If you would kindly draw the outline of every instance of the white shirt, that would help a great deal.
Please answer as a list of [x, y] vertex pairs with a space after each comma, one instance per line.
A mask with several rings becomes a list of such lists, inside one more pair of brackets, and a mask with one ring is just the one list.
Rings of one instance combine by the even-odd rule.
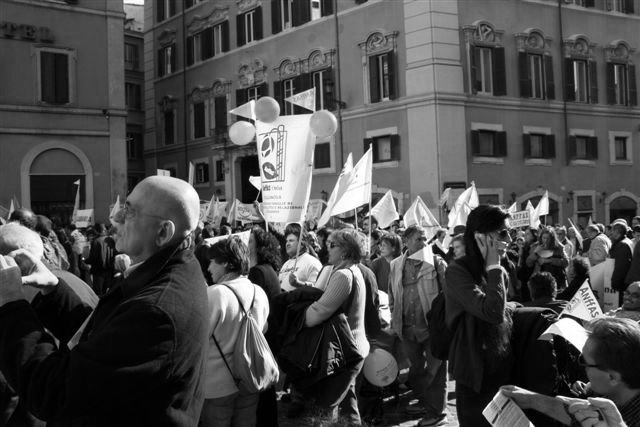
[[307, 253], [304, 253], [298, 257], [296, 263], [296, 258], [292, 258], [286, 261], [282, 266], [279, 275], [279, 279], [282, 291], [290, 291], [295, 289], [289, 282], [289, 275], [294, 271], [299, 281], [308, 282], [315, 282], [319, 272], [322, 268], [322, 265], [318, 259]]

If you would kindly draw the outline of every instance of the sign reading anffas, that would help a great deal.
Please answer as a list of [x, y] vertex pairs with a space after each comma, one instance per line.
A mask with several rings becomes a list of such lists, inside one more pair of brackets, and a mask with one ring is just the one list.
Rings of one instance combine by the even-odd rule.
[[281, 116], [272, 123], [264, 123], [256, 120], [257, 136], [257, 144], [261, 174], [263, 202], [262, 207], [263, 215], [268, 222], [300, 222], [304, 220], [308, 202], [312, 172], [314, 143], [309, 127], [310, 115], [296, 115], [294, 116]]
[[603, 313], [598, 302], [589, 285], [589, 281], [585, 281], [578, 290], [569, 303], [560, 314], [560, 316], [569, 315], [584, 320], [589, 321], [594, 319], [603, 315]]
[[511, 214], [511, 218], [510, 223], [511, 227], [515, 228], [522, 227], [528, 227], [530, 224], [530, 213], [527, 209], [523, 211], [518, 211]]

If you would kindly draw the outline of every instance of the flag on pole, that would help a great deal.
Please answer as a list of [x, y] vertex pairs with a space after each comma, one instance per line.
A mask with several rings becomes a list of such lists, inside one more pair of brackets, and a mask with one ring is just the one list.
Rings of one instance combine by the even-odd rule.
[[256, 120], [255, 111], [255, 99], [250, 101], [231, 110], [230, 113], [236, 115], [252, 120]]
[[346, 190], [331, 208], [331, 216], [353, 210], [362, 205], [368, 203], [371, 199], [372, 173], [372, 150], [371, 146], [354, 167], [351, 172]]
[[80, 180], [76, 180], [73, 184], [78, 186], [76, 192], [75, 200], [72, 215], [72, 223], [75, 223], [79, 208], [80, 190]]
[[260, 191], [262, 190], [262, 184], [261, 177], [259, 176], [250, 176], [249, 179], [250, 184]]
[[419, 225], [425, 228], [428, 239], [432, 238], [440, 227], [439, 223], [419, 195], [417, 196], [413, 203], [407, 210], [403, 218], [404, 223], [406, 227], [413, 225]]
[[328, 201], [326, 209], [318, 222], [318, 226], [319, 228], [328, 222], [332, 214], [332, 209], [337, 200], [342, 197], [348, 186], [351, 172], [353, 169], [352, 153], [349, 154], [332, 192]]
[[464, 191], [458, 198], [448, 216], [448, 228], [451, 229], [458, 225], [466, 225], [467, 218], [470, 212], [479, 205], [479, 199], [475, 185], [475, 184], [472, 180], [471, 186]]
[[507, 209], [507, 213], [508, 212], [512, 214], [518, 211], [518, 209], [517, 202], [515, 202]]
[[549, 198], [548, 191], [545, 191], [538, 204], [536, 207], [536, 212], [538, 216], [542, 216], [550, 214], [549, 213]]
[[236, 198], [231, 203], [226, 206], [225, 215], [229, 224], [233, 224], [234, 221], [236, 221], [236, 207], [239, 202]]
[[447, 205], [450, 196], [451, 188], [446, 188], [440, 197], [438, 205], [441, 207], [443, 207], [446, 203]]
[[528, 200], [525, 209], [529, 212], [530, 222], [530, 227], [533, 228], [538, 228], [539, 221], [535, 215], [535, 209], [532, 204], [530, 200]]
[[579, 318], [583, 320], [590, 321], [598, 317], [603, 316], [603, 312], [594, 294], [589, 285], [588, 280], [585, 280], [568, 304], [562, 311], [559, 316], [560, 317], [568, 315]]
[[188, 177], [188, 183], [193, 186], [194, 185], [195, 171], [195, 167], [192, 161], [189, 162]]
[[576, 238], [576, 239], [581, 246], [582, 246], [583, 240], [583, 238], [578, 229], [569, 217], [568, 219], [568, 223], [569, 221], [570, 226], [574, 231]]
[[371, 215], [376, 218], [379, 228], [386, 228], [390, 226], [395, 220], [399, 219], [394, 200], [390, 189], [385, 194], [371, 210]]
[[316, 100], [315, 87], [299, 93], [289, 97], [285, 98], [285, 100], [293, 104], [314, 112], [316, 111]]
[[591, 216], [589, 216], [588, 221], [588, 225], [594, 225], [594, 223]]
[[114, 219], [116, 215], [120, 210], [121, 208], [120, 206], [119, 193], [109, 215], [109, 219], [112, 225], [116, 225]]
[[8, 210], [7, 220], [9, 219], [11, 215], [15, 210], [14, 202], [13, 197], [10, 202], [9, 211]]

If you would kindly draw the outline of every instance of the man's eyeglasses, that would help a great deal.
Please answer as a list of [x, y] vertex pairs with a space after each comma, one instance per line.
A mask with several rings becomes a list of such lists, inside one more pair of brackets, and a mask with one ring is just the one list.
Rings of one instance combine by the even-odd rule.
[[579, 365], [585, 368], [591, 368], [602, 369], [602, 367], [600, 365], [596, 364], [591, 364], [587, 363], [582, 355], [580, 355], [578, 362]]
[[122, 215], [122, 218], [130, 219], [135, 217], [138, 216], [145, 216], [152, 217], [160, 219], [164, 219], [164, 218], [158, 215], [143, 213], [140, 212], [133, 207], [127, 202], [124, 206], [120, 211], [119, 214]]

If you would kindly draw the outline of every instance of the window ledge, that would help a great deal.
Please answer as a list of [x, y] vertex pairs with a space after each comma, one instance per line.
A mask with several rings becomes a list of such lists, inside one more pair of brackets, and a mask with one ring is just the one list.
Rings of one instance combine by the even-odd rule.
[[474, 156], [472, 160], [473, 163], [480, 164], [486, 164], [503, 165], [504, 163], [504, 158], [500, 157], [492, 157]]
[[335, 173], [335, 168], [333, 167], [327, 167], [329, 168], [325, 168], [313, 169], [312, 174], [314, 175], [327, 174], [331, 174]]
[[614, 165], [619, 166], [617, 165], [624, 166], [631, 166], [633, 165], [633, 161], [631, 160], [615, 160], [610, 162], [610, 165]]
[[594, 167], [596, 166], [596, 162], [595, 160], [575, 159], [570, 161], [569, 165], [572, 166], [587, 166]]
[[210, 183], [209, 182], [206, 182], [202, 183], [196, 183], [192, 186], [195, 188], [206, 188], [210, 187]]
[[552, 159], [542, 158], [526, 158], [524, 162], [526, 166], [552, 166]]
[[383, 162], [373, 163], [373, 168], [383, 169], [386, 168], [398, 168], [399, 166], [399, 161], [395, 160], [396, 161], [387, 161]]

